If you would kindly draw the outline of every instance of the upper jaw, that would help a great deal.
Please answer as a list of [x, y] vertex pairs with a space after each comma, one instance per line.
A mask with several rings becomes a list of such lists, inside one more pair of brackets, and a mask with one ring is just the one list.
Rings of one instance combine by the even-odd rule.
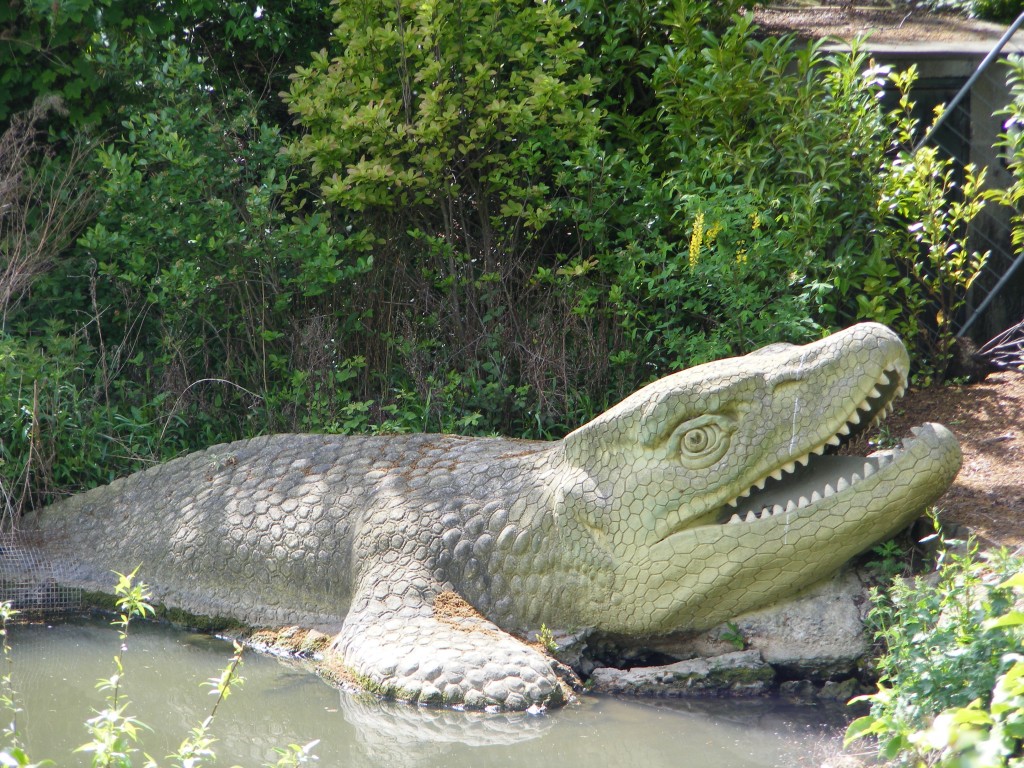
[[[822, 427], [830, 417], [820, 410], [819, 432], [815, 435], [808, 428], [798, 433], [799, 442], [792, 444], [784, 416], [776, 430], [770, 431], [761, 440], [773, 440], [779, 445], [767, 461], [762, 457], [758, 473], [740, 493], [722, 498], [703, 512], [668, 516], [656, 526], [654, 540], [659, 541], [680, 532], [704, 527], [747, 522], [812, 506], [823, 499], [844, 491], [893, 461], [901, 451], [875, 454], [868, 458], [833, 456], [838, 448], [882, 421], [892, 412], [894, 400], [904, 393], [906, 385], [906, 365], [896, 357], [888, 361], [875, 376], [865, 376], [851, 388], [848, 407], [831, 415], [831, 425]], [[812, 398], [804, 391], [801, 396], [806, 411], [815, 410]]]
[[[777, 457], [776, 464], [737, 495], [727, 500], [715, 519], [717, 523], [750, 521], [751, 515], [759, 517], [804, 507], [836, 493], [872, 474], [898, 455], [898, 450], [887, 456], [874, 454], [869, 458], [825, 456], [826, 452], [833, 453], [840, 446], [883, 421], [892, 412], [894, 400], [904, 393], [906, 384], [903, 371], [896, 366], [882, 370], [873, 385], [865, 386], [859, 400], [842, 415], [830, 434], [805, 446], [795, 455]], [[829, 473], [823, 469], [827, 463], [834, 465]]]
[[[847, 497], [897, 477], [907, 464], [915, 472], [928, 472], [932, 466], [936, 473], [945, 474], [946, 468], [954, 464], [959, 469], [960, 455], [956, 439], [942, 425], [928, 424], [914, 428], [895, 448], [875, 452], [866, 457], [829, 455], [845, 442], [876, 425], [892, 412], [894, 400], [905, 392], [905, 367], [894, 365], [883, 370], [873, 385], [864, 385], [862, 396], [839, 421], [833, 432], [803, 448], [795, 455], [777, 457], [775, 464], [742, 491], [689, 527], [709, 525], [747, 525], [783, 515], [788, 519], [795, 515], [811, 514], [819, 506], [833, 506]], [[928, 462], [928, 452], [933, 452], [936, 461]]]

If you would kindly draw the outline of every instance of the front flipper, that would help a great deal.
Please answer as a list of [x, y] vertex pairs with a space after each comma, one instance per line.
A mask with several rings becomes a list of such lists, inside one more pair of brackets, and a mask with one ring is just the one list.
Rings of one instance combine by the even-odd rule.
[[554, 670], [557, 663], [479, 616], [454, 593], [440, 591], [422, 579], [411, 578], [398, 585], [389, 582], [365, 583], [354, 600], [343, 629], [332, 644], [329, 654], [334, 656], [362, 687], [387, 697], [424, 704], [521, 710], [534, 706], [560, 706], [567, 697]]

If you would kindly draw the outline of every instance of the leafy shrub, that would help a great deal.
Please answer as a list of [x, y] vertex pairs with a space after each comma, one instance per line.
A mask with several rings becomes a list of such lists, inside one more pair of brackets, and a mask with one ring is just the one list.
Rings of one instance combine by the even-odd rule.
[[41, 337], [24, 339], [0, 333], [0, 515], [7, 524], [16, 523], [22, 512], [53, 500], [54, 496], [108, 482], [118, 475], [173, 454], [174, 447], [158, 449], [160, 425], [155, 407], [122, 409], [97, 399], [93, 374], [97, 364], [97, 354], [81, 333], [70, 333], [60, 321], [47, 324]]
[[400, 357], [379, 375], [426, 400], [438, 394], [431, 383], [457, 376], [466, 385], [464, 414], [471, 415], [479, 398], [490, 399], [488, 427], [530, 429], [529, 406], [521, 401], [519, 386], [552, 394], [552, 404], [534, 401], [542, 421], [559, 413], [583, 377], [592, 376], [596, 361], [587, 348], [579, 359], [568, 346], [566, 303], [533, 279], [538, 269], [556, 268], [579, 248], [575, 223], [561, 202], [575, 193], [586, 158], [598, 139], [600, 114], [589, 102], [596, 80], [582, 70], [583, 55], [570, 18], [557, 5], [526, 2], [384, 3], [373, 0], [348, 0], [335, 6], [336, 46], [297, 71], [286, 100], [307, 133], [290, 146], [292, 157], [310, 164], [325, 198], [373, 244], [374, 269], [358, 286], [374, 299], [367, 311], [368, 362], [390, 362], [391, 352]]
[[922, 4], [930, 10], [957, 14], [971, 18], [977, 18], [992, 22], [1011, 23], [1024, 9], [1021, 0], [927, 0]]
[[563, 274], [564, 291], [579, 298], [575, 310], [589, 316], [611, 315], [620, 330], [614, 356], [635, 380], [779, 341], [806, 341], [859, 316], [853, 297], [864, 289], [864, 269], [872, 252], [887, 260], [889, 243], [879, 225], [880, 173], [890, 139], [878, 99], [885, 78], [858, 49], [847, 55], [828, 54], [820, 44], [800, 45], [790, 38], [759, 38], [751, 17], [732, 4], [728, 25], [722, 23], [723, 6], [692, 1], [664, 11], [670, 38], [638, 60], [649, 63], [648, 72], [632, 80], [648, 83], [654, 99], [646, 114], [610, 124], [639, 148], [601, 158], [601, 171], [586, 198], [592, 206], [577, 215], [588, 243], [590, 269]]
[[92, 193], [85, 180], [84, 164], [89, 152], [88, 142], [81, 138], [71, 141], [64, 154], [57, 157], [45, 140], [44, 126], [51, 114], [60, 115], [65, 111], [59, 99], [51, 97], [38, 100], [28, 111], [14, 115], [0, 137], [0, 328], [6, 325], [8, 314], [26, 295], [36, 277], [45, 272], [78, 235], [90, 218]]
[[1017, 18], [1024, 10], [1024, 4], [1019, 0], [974, 0], [971, 14], [981, 19], [1008, 24]]
[[[257, 108], [243, 91], [217, 86], [204, 66], [184, 47], [168, 42], [162, 58], [151, 64], [144, 51], [123, 51], [119, 66], [136, 80], [143, 107], [126, 110], [121, 137], [99, 149], [104, 203], [96, 221], [79, 241], [80, 258], [64, 265], [63, 274], [40, 286], [34, 310], [67, 316], [88, 309], [95, 315], [89, 331], [101, 357], [103, 397], [143, 408], [156, 404], [167, 423], [166, 439], [191, 448], [268, 430], [291, 429], [308, 420], [307, 397], [314, 380], [341, 382], [328, 338], [335, 335], [333, 325], [318, 326], [320, 295], [370, 268], [358, 239], [331, 232], [327, 218], [321, 212], [300, 210], [292, 196], [299, 187], [281, 153], [280, 131], [260, 121]], [[348, 403], [347, 391], [333, 386], [319, 390], [333, 402]], [[69, 303], [85, 272], [89, 294]], [[313, 410], [329, 407], [321, 399]]]
[[[926, 152], [893, 156], [892, 130], [904, 128], [902, 112], [887, 117], [878, 101], [887, 76], [859, 48], [844, 56], [785, 38], [763, 38], [738, 3], [651, 3], [643, 12], [600, 1], [549, 7], [463, 3], [456, 24], [445, 6], [417, 6], [354, 0], [338, 5], [336, 46], [298, 71], [287, 100], [308, 134], [289, 145], [293, 157], [309, 163], [338, 219], [365, 234], [375, 267], [358, 280], [365, 328], [349, 339], [397, 398], [372, 386], [377, 414], [406, 397], [436, 403], [438, 381], [461, 381], [452, 423], [475, 420], [476, 428], [535, 436], [558, 434], [644, 382], [673, 370], [777, 341], [804, 341], [865, 317], [897, 325], [911, 346], [919, 381], [941, 380], [951, 340], [950, 324], [984, 258], [966, 249], [965, 227], [980, 207], [981, 173], [958, 188], [947, 163]], [[532, 88], [547, 82], [539, 100]]]
[[1019, 652], [1024, 638], [1022, 613], [1015, 610], [1013, 589], [1024, 586], [1021, 576], [1024, 561], [1004, 552], [979, 555], [973, 547], [965, 556], [945, 552], [934, 575], [894, 580], [888, 591], [874, 590], [870, 618], [886, 648], [878, 662], [881, 677], [878, 692], [861, 698], [871, 704], [870, 714], [852, 722], [847, 732], [847, 743], [870, 735], [878, 739], [880, 756], [908, 765], [974, 766], [988, 768], [1019, 765], [1024, 741], [1024, 659]]
[[999, 114], [1005, 117], [1004, 130], [997, 142], [997, 146], [1006, 162], [1013, 180], [1006, 189], [994, 189], [988, 191], [988, 198], [998, 204], [1007, 206], [1010, 210], [1011, 234], [1011, 241], [1018, 254], [1024, 247], [1024, 129], [1024, 55], [1009, 55], [1005, 61], [1007, 68], [1007, 83], [1010, 89], [1010, 103]]
[[292, 0], [258, 6], [239, 0], [166, 0], [157, 5], [147, 0], [79, 0], [53, 3], [46, 0], [28, 0], [0, 5], [0, 25], [5, 43], [0, 49], [0, 127], [14, 114], [30, 109], [39, 97], [58, 96], [67, 106], [70, 125], [117, 128], [118, 107], [132, 103], [135, 95], [108, 54], [132, 46], [158, 51], [162, 41], [172, 39], [205, 57], [221, 82], [237, 82], [253, 93], [269, 94], [281, 90], [292, 68], [325, 42], [329, 30], [321, 3], [314, 0]]
[[866, 272], [865, 291], [858, 298], [861, 316], [892, 324], [911, 348], [916, 366], [915, 378], [920, 384], [941, 383], [953, 353], [954, 327], [958, 311], [964, 306], [968, 290], [981, 272], [989, 254], [972, 250], [969, 238], [969, 225], [985, 204], [985, 172], [968, 164], [960, 180], [952, 159], [940, 155], [936, 148], [929, 146], [911, 149], [919, 127], [911, 115], [914, 106], [908, 95], [916, 78], [916, 67], [890, 76], [900, 95], [899, 105], [889, 118], [896, 135], [897, 152], [883, 164], [880, 204], [883, 225], [892, 243], [889, 259], [872, 259]]

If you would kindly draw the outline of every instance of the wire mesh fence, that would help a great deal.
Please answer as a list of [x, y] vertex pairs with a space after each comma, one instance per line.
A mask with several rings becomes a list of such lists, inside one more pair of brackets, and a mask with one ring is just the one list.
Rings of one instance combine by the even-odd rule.
[[13, 532], [0, 533], [0, 602], [10, 602], [13, 607], [25, 617], [73, 613], [82, 609], [82, 590], [63, 585], [53, 565], [32, 542]]

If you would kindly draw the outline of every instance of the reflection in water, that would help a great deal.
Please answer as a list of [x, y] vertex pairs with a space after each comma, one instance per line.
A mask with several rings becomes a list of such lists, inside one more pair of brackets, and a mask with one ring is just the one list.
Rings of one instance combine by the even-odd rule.
[[538, 738], [554, 724], [554, 718], [522, 713], [494, 714], [422, 708], [383, 702], [367, 695], [341, 693], [341, 709], [347, 722], [352, 728], [363, 755], [359, 765], [385, 765], [400, 768], [450, 764], [445, 758], [454, 748], [465, 747], [468, 753], [482, 747], [507, 747]]
[[[322, 766], [417, 768], [557, 763], [650, 768], [753, 768], [810, 765], [809, 754], [830, 732], [818, 710], [744, 701], [628, 702], [604, 697], [588, 697], [576, 705], [545, 715], [464, 713], [381, 702], [369, 696], [338, 692], [295, 664], [250, 654], [243, 665], [244, 686], [223, 704], [214, 727], [219, 764], [256, 766], [275, 759], [273, 748], [320, 739], [316, 752]], [[103, 623], [78, 622], [52, 626], [13, 627], [14, 682], [24, 711], [17, 722], [34, 760], [53, 759], [62, 765], [89, 764], [85, 755], [71, 756], [72, 750], [87, 739], [82, 722], [104, 704], [103, 694], [95, 690], [95, 680], [112, 675], [117, 633]], [[142, 735], [143, 749], [158, 759], [175, 750], [188, 731], [205, 717], [213, 701], [199, 685], [220, 672], [232, 653], [228, 644], [205, 636], [141, 624], [133, 626], [125, 661], [125, 693], [131, 704], [128, 711], [155, 729]]]

